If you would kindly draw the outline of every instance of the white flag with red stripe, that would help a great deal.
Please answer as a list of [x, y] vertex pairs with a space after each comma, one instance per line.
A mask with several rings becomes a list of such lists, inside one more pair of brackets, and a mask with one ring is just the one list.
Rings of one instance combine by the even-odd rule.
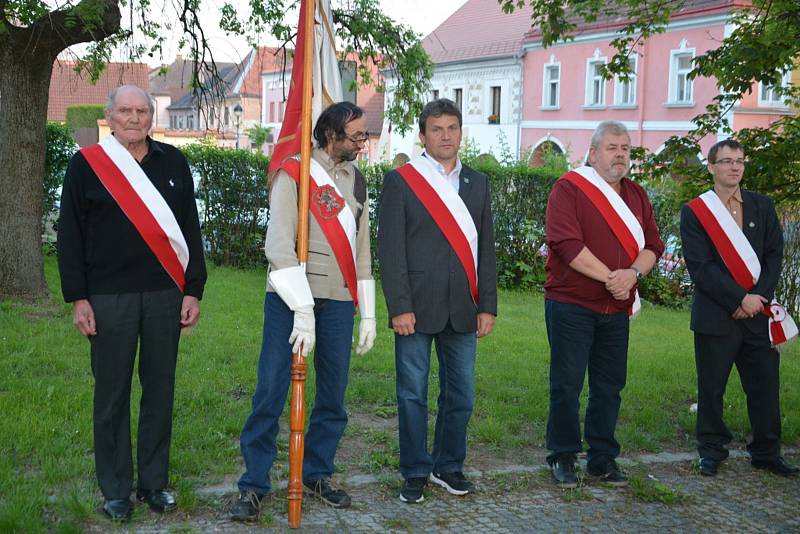
[[[316, 5], [315, 16], [313, 60], [311, 125], [312, 131], [317, 119], [323, 110], [332, 104], [340, 102], [344, 99], [335, 43], [335, 37], [329, 0], [317, 0]], [[302, 23], [308, 1], [302, 0], [300, 8], [300, 21], [292, 67], [292, 73], [285, 113], [276, 145], [270, 161], [269, 170], [270, 176], [279, 169], [284, 160], [300, 153], [300, 136], [302, 119], [303, 65], [305, 54], [305, 29]]]
[[174, 214], [165, 200], [130, 153], [113, 135], [109, 135], [99, 143], [82, 149], [81, 152], [101, 182], [140, 234], [161, 264], [182, 292], [185, 286], [185, 273], [189, 260], [189, 250], [182, 232]]
[[[631, 264], [635, 261], [645, 244], [644, 233], [641, 225], [633, 213], [621, 197], [597, 172], [594, 168], [587, 166], [582, 166], [566, 174], [563, 178], [577, 186], [587, 197], [598, 210], [607, 223], [629, 257]], [[634, 300], [630, 310], [630, 316], [635, 316], [641, 309], [641, 300], [637, 289], [634, 293]]]
[[[709, 190], [690, 202], [688, 204], [714, 244], [724, 263], [738, 285], [749, 291], [756, 285], [761, 273], [761, 266], [756, 253], [744, 233], [714, 190]], [[764, 307], [762, 313], [769, 317], [769, 334], [772, 345], [778, 347], [798, 336], [798, 328], [793, 319], [774, 298], [769, 305]]]

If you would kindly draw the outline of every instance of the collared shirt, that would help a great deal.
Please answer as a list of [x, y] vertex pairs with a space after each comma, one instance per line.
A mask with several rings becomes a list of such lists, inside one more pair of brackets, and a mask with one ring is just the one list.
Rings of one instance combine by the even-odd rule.
[[740, 230], [743, 226], [743, 201], [740, 187], [737, 187], [731, 195], [725, 195], [715, 187], [715, 192], [734, 219]]
[[443, 165], [425, 151], [423, 151], [422, 155], [430, 160], [434, 165], [438, 171], [454, 189], [457, 193], [459, 191], [460, 183], [460, 176], [462, 168], [462, 164], [459, 157], [457, 157], [455, 166], [451, 172], [447, 173]]
[[[67, 302], [88, 298], [92, 295], [154, 291], [175, 287], [175, 284], [133, 224], [107, 190], [82, 154], [78, 152], [73, 156], [66, 174], [62, 192], [58, 236], [58, 256], [63, 296]], [[186, 282], [184, 294], [201, 298], [207, 277], [191, 172], [186, 159], [180, 151], [173, 146], [148, 139], [148, 152], [138, 164], [164, 199], [174, 215], [189, 248], [190, 259], [185, 274]]]
[[[270, 192], [270, 215], [265, 242], [265, 253], [270, 269], [282, 269], [298, 265], [299, 261], [296, 252], [297, 226], [297, 184], [283, 169], [275, 175]], [[332, 179], [357, 221], [358, 228], [356, 240], [356, 275], [358, 280], [372, 279], [371, 266], [369, 220], [368, 211], [369, 199], [362, 205], [354, 197], [355, 169], [353, 162], [335, 163], [324, 150], [315, 147], [312, 157], [322, 166]], [[352, 300], [335, 256], [328, 241], [314, 216], [309, 213], [309, 250], [306, 272], [312, 294], [316, 298], [323, 298], [342, 301]], [[274, 291], [268, 283], [267, 291]]]
[[[576, 304], [601, 314], [620, 313], [627, 312], [633, 302], [634, 292], [625, 300], [615, 300], [606, 289], [604, 283], [590, 278], [574, 269], [569, 265], [585, 246], [612, 271], [629, 268], [632, 262], [613, 231], [592, 201], [568, 180], [559, 179], [554, 185], [549, 196], [546, 213], [546, 240], [549, 250], [546, 266], [545, 298], [563, 303]], [[644, 189], [626, 177], [620, 181], [620, 196], [636, 218], [643, 230], [645, 242], [644, 248], [651, 251], [658, 259], [662, 255], [665, 247], [660, 237], [651, 204]]]

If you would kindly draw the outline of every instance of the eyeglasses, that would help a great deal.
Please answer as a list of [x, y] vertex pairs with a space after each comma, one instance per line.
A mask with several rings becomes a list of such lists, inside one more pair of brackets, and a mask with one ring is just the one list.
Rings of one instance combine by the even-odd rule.
[[747, 162], [745, 159], [737, 159], [726, 158], [718, 160], [713, 164], [729, 167], [734, 165], [739, 166], [745, 166]]
[[364, 143], [368, 140], [369, 136], [369, 132], [364, 132], [363, 134], [355, 136], [352, 136], [345, 133], [345, 137], [350, 141], [355, 144], [360, 144]]

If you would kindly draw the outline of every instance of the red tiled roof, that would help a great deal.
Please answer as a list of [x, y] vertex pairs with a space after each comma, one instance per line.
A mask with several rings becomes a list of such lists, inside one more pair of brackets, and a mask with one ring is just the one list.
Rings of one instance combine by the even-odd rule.
[[374, 92], [362, 103], [360, 97], [357, 104], [363, 109], [367, 124], [367, 130], [371, 136], [379, 137], [383, 128], [384, 116], [384, 93], [380, 92]]
[[496, 0], [468, 0], [465, 4], [439, 26], [423, 40], [423, 46], [436, 64], [509, 55], [520, 52], [522, 37], [530, 28], [530, 18], [532, 11], [528, 5], [509, 14], [503, 12]]
[[109, 63], [96, 84], [92, 85], [87, 74], [74, 72], [75, 62], [64, 60], [58, 60], [54, 63], [49, 91], [48, 112], [48, 120], [64, 121], [66, 117], [66, 110], [68, 106], [78, 104], [106, 104], [109, 93], [115, 88], [124, 84], [136, 85], [147, 91], [149, 90], [148, 65], [137, 63]]
[[[671, 19], [676, 20], [714, 15], [731, 11], [751, 4], [750, 0], [670, 0], [672, 4], [677, 5], [678, 9], [673, 12]], [[616, 15], [611, 16], [600, 14], [595, 22], [587, 24], [577, 17], [573, 17], [569, 20], [577, 25], [577, 30], [571, 35], [582, 35], [615, 30], [624, 27], [628, 22], [628, 18]], [[525, 37], [525, 42], [535, 42], [541, 40], [542, 35], [540, 29], [536, 28], [529, 31]]]
[[[247, 94], [258, 97], [261, 97], [261, 77], [262, 73], [281, 71], [284, 67], [284, 55], [286, 55], [285, 49], [273, 47], [259, 47], [256, 52], [252, 50], [241, 64], [246, 69], [252, 59], [252, 66], [247, 72], [239, 92], [241, 94]], [[291, 54], [286, 61], [286, 67], [288, 71], [291, 67]], [[252, 56], [256, 53], [255, 57]]]

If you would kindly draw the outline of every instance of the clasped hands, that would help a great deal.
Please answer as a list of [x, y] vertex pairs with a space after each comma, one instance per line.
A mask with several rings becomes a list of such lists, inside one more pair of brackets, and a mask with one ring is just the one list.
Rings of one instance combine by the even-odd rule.
[[750, 294], [748, 293], [742, 300], [741, 304], [737, 308], [732, 315], [732, 318], [737, 320], [751, 318], [760, 313], [761, 313], [764, 307], [769, 302], [766, 298], [757, 294]]
[[632, 269], [628, 268], [626, 269], [620, 269], [610, 272], [605, 283], [606, 290], [617, 300], [626, 300], [630, 297], [630, 292], [636, 284], [637, 280], [636, 272]]

